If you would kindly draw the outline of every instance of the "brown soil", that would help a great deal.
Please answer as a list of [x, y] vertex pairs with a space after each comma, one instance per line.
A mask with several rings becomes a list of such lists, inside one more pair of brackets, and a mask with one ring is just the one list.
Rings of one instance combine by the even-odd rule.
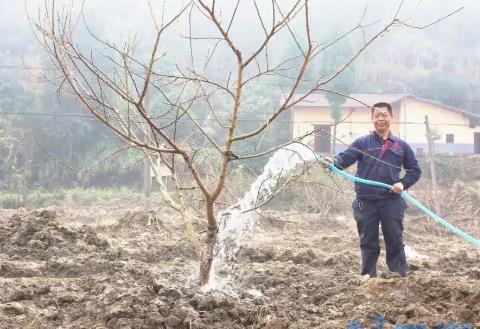
[[[323, 218], [315, 214], [266, 212], [250, 238], [239, 252], [236, 273], [236, 297], [217, 292], [204, 292], [194, 284], [199, 260], [184, 236], [183, 225], [169, 209], [156, 213], [158, 221], [148, 226], [148, 214], [138, 211], [128, 211], [126, 206], [110, 206], [89, 210], [60, 207], [43, 210], [4, 211], [0, 213], [0, 328], [86, 328], [270, 328], [346, 328], [349, 320], [357, 320], [366, 328], [370, 328], [376, 315], [385, 316], [385, 328], [390, 328], [396, 323], [424, 323], [435, 329], [438, 323], [472, 323], [474, 328], [480, 328], [480, 261], [478, 248], [438, 229], [436, 225], [425, 219], [408, 217], [406, 221], [406, 244], [429, 258], [421, 260], [410, 259], [410, 275], [406, 278], [385, 278], [366, 279], [358, 276], [359, 252], [354, 222], [350, 217], [334, 216]], [[472, 234], [480, 237], [480, 225], [468, 225]], [[378, 272], [387, 273], [382, 253]], [[467, 225], [463, 219], [453, 223], [461, 227]]]

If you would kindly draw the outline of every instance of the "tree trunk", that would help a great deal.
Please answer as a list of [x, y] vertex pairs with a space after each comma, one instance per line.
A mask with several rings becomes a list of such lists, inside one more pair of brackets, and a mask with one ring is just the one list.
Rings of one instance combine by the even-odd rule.
[[213, 259], [213, 252], [216, 240], [217, 233], [218, 229], [218, 225], [215, 217], [214, 210], [214, 200], [209, 199], [206, 203], [206, 211], [207, 215], [208, 227], [207, 235], [203, 244], [201, 255], [200, 263], [199, 280], [200, 285], [203, 285], [209, 282], [208, 281], [210, 276], [211, 267]]
[[213, 230], [209, 229], [207, 235], [203, 244], [204, 244], [201, 255], [199, 276], [198, 280], [200, 285], [204, 285], [208, 283], [210, 275], [211, 268], [213, 260], [213, 252], [216, 240], [217, 230]]

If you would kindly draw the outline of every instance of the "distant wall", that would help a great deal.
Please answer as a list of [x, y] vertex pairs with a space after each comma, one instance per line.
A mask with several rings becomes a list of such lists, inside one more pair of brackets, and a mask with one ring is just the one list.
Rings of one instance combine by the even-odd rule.
[[[425, 115], [428, 115], [431, 128], [433, 133], [441, 138], [435, 142], [436, 152], [451, 154], [474, 154], [474, 132], [480, 132], [480, 126], [469, 128], [470, 120], [465, 115], [431, 103], [414, 99], [404, 98], [399, 107], [395, 107], [391, 129], [394, 134], [409, 142], [413, 149], [419, 153], [427, 154], [428, 150], [426, 138]], [[373, 130], [370, 109], [365, 107], [357, 108], [342, 108], [342, 115], [345, 116], [349, 114], [348, 118], [337, 126], [337, 149], [337, 153], [347, 148], [341, 143], [350, 144], [358, 137], [366, 134]], [[316, 125], [333, 125], [330, 107], [303, 107], [295, 107], [292, 113], [292, 134], [293, 138], [301, 136], [308, 132], [312, 132]], [[304, 141], [313, 144], [313, 135], [307, 137]], [[453, 143], [447, 143], [447, 135], [453, 135]]]

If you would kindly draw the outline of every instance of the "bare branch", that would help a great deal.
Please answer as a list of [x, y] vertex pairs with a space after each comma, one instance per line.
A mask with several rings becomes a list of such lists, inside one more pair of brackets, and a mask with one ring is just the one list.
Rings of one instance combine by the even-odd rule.
[[416, 29], [421, 29], [419, 30], [425, 29], [440, 22], [457, 13], [464, 9], [464, 7], [461, 7], [444, 16], [434, 21], [429, 23], [422, 26], [411, 25], [404, 22], [407, 20], [398, 21], [399, 24], [403, 26]]
[[153, 66], [156, 61], [156, 56], [158, 49], [160, 40], [162, 33], [182, 15], [193, 2], [194, 1], [189, 1], [178, 13], [165, 24], [164, 25], [162, 21], [162, 25], [158, 32], [154, 44], [150, 59], [147, 69], [144, 86], [137, 104], [140, 106], [143, 102], [143, 100], [147, 92], [148, 86], [150, 82], [150, 77], [152, 72]]

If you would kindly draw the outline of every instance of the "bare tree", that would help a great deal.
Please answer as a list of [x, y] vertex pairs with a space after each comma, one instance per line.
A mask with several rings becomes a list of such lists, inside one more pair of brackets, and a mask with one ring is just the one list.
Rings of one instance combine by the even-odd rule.
[[[273, 0], [266, 5], [255, 0], [248, 3], [259, 27], [247, 43], [237, 40], [242, 31], [242, 22], [237, 19], [246, 4], [240, 1], [227, 4], [211, 0], [184, 1], [173, 13], [174, 4], [166, 5], [157, 10], [150, 5], [150, 12], [155, 31], [148, 56], [136, 53], [134, 38], [120, 45], [102, 38], [89, 28], [81, 10], [75, 11], [73, 5], [59, 7], [55, 0], [49, 0], [37, 19], [29, 19], [37, 38], [59, 73], [54, 80], [61, 91], [74, 97], [83, 107], [123, 140], [127, 146], [139, 149], [152, 166], [163, 197], [170, 206], [179, 212], [184, 219], [188, 236], [201, 256], [199, 282], [207, 282], [212, 260], [212, 252], [218, 227], [216, 215], [216, 203], [222, 193], [228, 190], [226, 183], [229, 165], [234, 160], [264, 155], [275, 149], [252, 154], [239, 155], [234, 153], [236, 145], [264, 133], [279, 116], [312, 93], [325, 90], [324, 86], [339, 75], [376, 39], [395, 26], [407, 26], [398, 17], [402, 4], [385, 25], [363, 23], [364, 15], [360, 15], [358, 23], [334, 40], [324, 44], [314, 41], [311, 30], [311, 15], [308, 0], [282, 1]], [[244, 93], [258, 81], [272, 81], [272, 77], [281, 77], [288, 82], [276, 87], [281, 93], [281, 101], [269, 110], [265, 120], [249, 131], [239, 129], [239, 119], [245, 110], [242, 104]], [[365, 39], [349, 58], [330, 75], [304, 79], [306, 70], [320, 60], [322, 52], [347, 36], [357, 32], [364, 33]], [[207, 228], [203, 244], [190, 222], [194, 214], [185, 200], [185, 188], [179, 174], [187, 171], [194, 188], [201, 193], [203, 205], [202, 217], [206, 218]], [[286, 41], [294, 42], [299, 54], [294, 58], [279, 58], [272, 49]], [[94, 44], [84, 47], [74, 38], [79, 27], [87, 30]], [[175, 189], [168, 189], [162, 179], [158, 162], [169, 170]], [[154, 112], [146, 110], [147, 93], [151, 103], [156, 102], [162, 110]], [[174, 53], [172, 66], [164, 65], [169, 51]], [[205, 172], [206, 159], [215, 174], [213, 178]], [[301, 97], [297, 94], [301, 83], [303, 87]], [[222, 66], [215, 59], [222, 58]]]

